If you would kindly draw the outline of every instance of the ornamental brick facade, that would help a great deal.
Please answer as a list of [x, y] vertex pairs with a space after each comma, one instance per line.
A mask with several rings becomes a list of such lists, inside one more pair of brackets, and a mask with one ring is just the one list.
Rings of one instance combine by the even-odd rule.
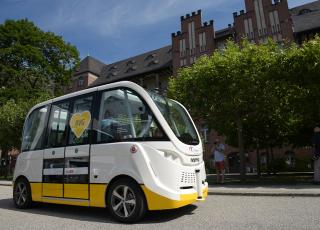
[[249, 40], [256, 43], [266, 42], [268, 38], [272, 38], [274, 41], [279, 42], [286, 41], [290, 42], [294, 40], [293, 33], [293, 26], [287, 0], [273, 0], [245, 0], [245, 10], [241, 10], [239, 13], [235, 12], [233, 14], [234, 19], [235, 37], [235, 42], [240, 42], [242, 38], [246, 37]]

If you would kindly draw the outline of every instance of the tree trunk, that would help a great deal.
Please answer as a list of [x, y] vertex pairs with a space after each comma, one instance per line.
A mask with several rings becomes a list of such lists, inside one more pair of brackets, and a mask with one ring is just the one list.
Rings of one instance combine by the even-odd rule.
[[261, 159], [260, 154], [259, 150], [260, 152], [259, 142], [257, 142], [256, 157], [257, 173], [258, 178], [262, 177], [261, 176]]
[[275, 176], [276, 173], [274, 165], [274, 158], [273, 147], [270, 147], [271, 158], [272, 168], [272, 172]]
[[2, 157], [3, 157], [5, 166], [3, 166], [4, 174], [4, 178], [7, 179], [8, 175], [8, 154], [9, 150], [8, 148], [4, 148], [3, 154]]
[[320, 159], [318, 159], [314, 161], [314, 182], [319, 183], [320, 181]]
[[245, 181], [246, 177], [245, 162], [245, 157], [243, 141], [243, 130], [241, 118], [238, 115], [237, 118], [237, 128], [238, 140], [238, 144], [240, 160], [240, 175], [241, 181]]
[[267, 175], [270, 175], [270, 161], [269, 148], [267, 148], [266, 156], [267, 168]]

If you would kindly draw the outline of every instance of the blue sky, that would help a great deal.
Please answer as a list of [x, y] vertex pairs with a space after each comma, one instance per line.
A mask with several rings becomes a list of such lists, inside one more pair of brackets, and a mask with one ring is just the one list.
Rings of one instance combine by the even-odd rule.
[[[215, 30], [225, 28], [228, 24], [233, 22], [232, 13], [244, 9], [244, 0], [89, 0], [0, 0], [0, 21], [1, 25], [6, 19], [16, 19], [27, 18], [32, 21], [44, 31], [51, 31], [62, 36], [64, 40], [74, 44], [78, 49], [82, 58], [88, 55], [92, 56], [106, 63], [110, 63], [171, 44], [171, 33], [180, 30], [180, 16], [202, 8], [203, 21], [214, 20]], [[313, 1], [311, 0], [289, 0], [289, 8]]]

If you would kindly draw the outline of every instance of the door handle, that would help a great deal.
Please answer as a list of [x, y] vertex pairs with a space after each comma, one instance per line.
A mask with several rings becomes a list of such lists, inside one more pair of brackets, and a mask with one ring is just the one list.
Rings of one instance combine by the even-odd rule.
[[52, 155], [55, 155], [55, 151], [52, 151]]

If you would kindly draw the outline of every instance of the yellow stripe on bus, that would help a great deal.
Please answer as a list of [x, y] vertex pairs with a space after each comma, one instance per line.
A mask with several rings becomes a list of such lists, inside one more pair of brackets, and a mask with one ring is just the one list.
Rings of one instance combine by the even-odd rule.
[[84, 201], [78, 200], [64, 200], [63, 198], [59, 199], [60, 198], [54, 199], [46, 197], [43, 197], [42, 200], [42, 202], [49, 203], [58, 204], [73, 205], [80, 206], [84, 206], [89, 207], [89, 201], [87, 200], [82, 200]]
[[42, 200], [42, 183], [30, 183], [32, 198], [33, 201], [38, 201], [38, 202]]
[[67, 198], [88, 199], [89, 198], [88, 189], [88, 184], [64, 184], [64, 197]]
[[[88, 184], [64, 184], [64, 197], [62, 197], [63, 193], [63, 184], [43, 183], [31, 183], [32, 197], [32, 201], [40, 201], [44, 202], [60, 204], [75, 205], [97, 207], [106, 207], [105, 197], [107, 186], [106, 184], [90, 184], [90, 193], [88, 192]], [[174, 200], [167, 198], [152, 191], [142, 184], [141, 187], [145, 195], [149, 211], [150, 210], [157, 210], [172, 209], [181, 207], [186, 205], [191, 204], [197, 201], [197, 193], [181, 194], [179, 200]], [[64, 200], [64, 198], [88, 199], [83, 201]], [[208, 194], [208, 190], [206, 187], [203, 191], [203, 198], [206, 198]], [[52, 199], [45, 197], [47, 196], [56, 197], [62, 199]], [[91, 195], [88, 200], [89, 194]]]
[[90, 184], [90, 206], [95, 207], [106, 207], [105, 201], [105, 197], [107, 185], [105, 184]]
[[63, 184], [51, 183], [43, 183], [42, 186], [42, 196], [58, 197], [62, 197], [63, 195]]

